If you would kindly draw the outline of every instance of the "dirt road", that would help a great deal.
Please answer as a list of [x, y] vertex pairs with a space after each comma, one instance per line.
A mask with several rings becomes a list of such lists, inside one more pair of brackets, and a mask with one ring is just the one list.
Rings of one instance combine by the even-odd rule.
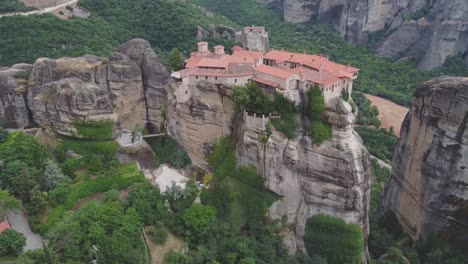
[[74, 4], [78, 2], [78, 0], [71, 0], [71, 1], [53, 6], [41, 9], [31, 11], [27, 12], [18, 12], [3, 14], [0, 15], [0, 19], [2, 17], [4, 17], [19, 15], [24, 15], [26, 16], [36, 14], [41, 14], [48, 13], [53, 11], [64, 7], [70, 5]]
[[408, 108], [399, 105], [389, 100], [376, 96], [368, 94], [364, 94], [370, 102], [378, 108], [380, 114], [379, 118], [382, 124], [381, 128], [382, 127], [388, 129], [393, 126], [396, 136], [400, 137], [400, 131], [402, 123], [405, 117], [409, 110]]

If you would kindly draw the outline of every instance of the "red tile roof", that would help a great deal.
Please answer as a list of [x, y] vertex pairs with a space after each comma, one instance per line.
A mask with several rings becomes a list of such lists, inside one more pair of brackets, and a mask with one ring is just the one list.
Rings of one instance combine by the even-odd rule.
[[278, 86], [279, 88], [279, 83], [272, 81], [270, 81], [260, 77], [255, 77], [251, 79], [254, 81], [260, 83], [265, 84], [269, 86], [277, 88]]
[[196, 67], [194, 68], [189, 69], [188, 74], [188, 75], [209, 76], [229, 77], [244, 76], [254, 75], [255, 71], [252, 65], [248, 64], [240, 64], [232, 63], [226, 68], [228, 69], [205, 69]]
[[225, 57], [220, 57], [222, 58], [202, 58], [200, 61], [197, 65], [197, 67], [202, 67], [221, 68], [227, 68], [229, 64], [229, 59]]
[[11, 228], [11, 227], [8, 222], [9, 221], [2, 221], [4, 222], [0, 222], [0, 234], [4, 232], [6, 230]]
[[322, 56], [297, 53], [279, 50], [273, 50], [264, 55], [264, 59], [277, 61], [278, 62], [290, 62], [298, 64], [307, 66], [317, 70], [321, 68], [326, 71], [339, 78], [352, 78], [354, 73], [359, 71], [359, 69], [352, 67], [339, 64], [331, 61], [327, 58]]
[[234, 51], [230, 58], [231, 62], [246, 63], [255, 64], [259, 59], [263, 57], [264, 53], [245, 50], [238, 50]]
[[342, 81], [340, 79], [336, 77], [325, 71], [320, 72], [318, 71], [311, 70], [303, 67], [298, 67], [290, 70], [301, 77], [303, 81], [308, 81], [326, 86]]
[[244, 49], [243, 48], [239, 46], [235, 46], [230, 50], [234, 52], [236, 51], [240, 51]]
[[273, 67], [262, 64], [256, 67], [256, 71], [262, 73], [277, 77], [283, 79], [288, 79], [293, 73], [280, 68]]

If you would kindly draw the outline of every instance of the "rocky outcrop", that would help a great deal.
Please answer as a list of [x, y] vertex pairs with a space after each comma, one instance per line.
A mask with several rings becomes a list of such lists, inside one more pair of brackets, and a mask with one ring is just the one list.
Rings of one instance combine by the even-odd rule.
[[408, 57], [414, 57], [421, 61], [418, 67], [422, 70], [430, 70], [442, 65], [448, 56], [462, 54], [468, 58], [468, 1], [464, 0], [390, 0], [386, 1], [380, 0], [256, 0], [260, 3], [276, 9], [280, 6], [284, 19], [291, 22], [298, 23], [314, 22], [324, 24], [331, 24], [352, 46], [366, 43], [370, 34], [383, 31], [385, 37], [375, 47], [380, 56], [393, 58]]
[[265, 134], [264, 120], [260, 118], [246, 117], [247, 121], [241, 128], [242, 132], [238, 145], [238, 164], [243, 165], [253, 165], [264, 178], [267, 188], [282, 198], [271, 207], [270, 216], [276, 219], [281, 219], [284, 214], [288, 217], [288, 222], [296, 225], [296, 246], [299, 250], [303, 250], [303, 238], [306, 220], [316, 214], [322, 213], [341, 218], [350, 223], [358, 224], [363, 227], [364, 232], [368, 235], [368, 212], [371, 180], [369, 155], [363, 145], [360, 138], [352, 128], [355, 118], [351, 111], [351, 107], [339, 99], [334, 109], [327, 112], [328, 119], [333, 129], [333, 137], [319, 146], [314, 145], [310, 137], [303, 137], [293, 140], [288, 140], [282, 133], [274, 132], [265, 143], [261, 143], [261, 135]]
[[259, 2], [277, 10], [281, 9], [284, 19], [289, 22], [298, 23], [314, 22], [333, 25], [338, 32], [349, 42], [356, 45], [366, 42], [368, 34], [383, 29], [385, 25], [390, 24], [400, 8], [395, 1], [365, 0], [271, 0], [256, 0]]
[[430, 232], [439, 233], [439, 236], [463, 247], [465, 253], [468, 249], [468, 127], [468, 78], [442, 77], [426, 82], [416, 90], [414, 103], [403, 124], [399, 143], [394, 156], [392, 168], [392, 179], [385, 192], [384, 204], [394, 212], [403, 227], [415, 240], [426, 237]]
[[235, 110], [234, 103], [232, 99], [233, 88], [221, 85], [217, 86], [207, 81], [202, 81], [197, 85], [189, 88], [181, 84], [174, 84], [170, 99], [170, 103], [168, 107], [168, 133], [179, 142], [195, 163], [203, 167], [207, 166], [205, 156], [213, 151], [215, 144], [220, 137], [230, 135], [232, 131], [232, 125], [235, 114]]
[[30, 123], [29, 109], [26, 104], [26, 94], [28, 89], [31, 85], [28, 80], [28, 77], [31, 70], [32, 66], [28, 64], [17, 64], [10, 68], [0, 69], [0, 125], [11, 128], [26, 128]]
[[253, 51], [257, 51], [266, 53], [266, 52], [270, 51], [271, 45], [270, 47], [269, 35], [265, 28], [260, 26], [252, 26], [250, 27], [246, 27], [241, 31], [237, 32], [235, 35], [235, 41], [242, 44], [243, 48], [249, 50]]
[[[418, 4], [414, 1], [409, 1], [407, 7], [407, 11], [403, 11], [406, 17], [407, 21], [402, 21], [399, 26], [393, 25], [387, 32], [388, 36], [380, 42], [376, 50], [380, 56], [396, 58], [401, 57], [413, 57], [421, 59], [419, 66], [420, 70], [430, 70], [440, 66], [444, 63], [447, 57], [459, 54], [466, 54], [468, 51], [468, 2], [464, 0], [437, 0], [430, 3]], [[416, 20], [408, 20], [411, 16], [419, 8], [423, 8], [430, 9], [426, 15]]]
[[[0, 87], [2, 102], [0, 109], [5, 119], [16, 122], [16, 127], [26, 127], [31, 121], [28, 115], [30, 109], [34, 122], [57, 133], [67, 135], [76, 135], [76, 120], [92, 120], [109, 119], [114, 121], [116, 129], [131, 129], [149, 123], [154, 130], [159, 130], [160, 126], [164, 121], [161, 112], [166, 103], [167, 99], [165, 88], [169, 81], [168, 71], [161, 63], [147, 41], [139, 39], [134, 39], [120, 46], [112, 53], [108, 59], [90, 55], [77, 58], [68, 58], [54, 59], [40, 58], [30, 67], [18, 65], [0, 72]], [[20, 75], [24, 80], [18, 79]]]

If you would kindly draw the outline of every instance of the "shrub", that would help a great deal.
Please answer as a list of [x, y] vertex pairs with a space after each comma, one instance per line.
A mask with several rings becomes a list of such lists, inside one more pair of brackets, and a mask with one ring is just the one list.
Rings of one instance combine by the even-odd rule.
[[71, 178], [75, 178], [76, 177], [75, 172], [81, 168], [84, 167], [85, 161], [84, 163], [84, 159], [80, 158], [67, 158], [63, 166], [63, 172], [68, 176]]
[[129, 186], [135, 182], [140, 181], [145, 178], [141, 175], [134, 177], [123, 177], [120, 175], [114, 175], [112, 176], [107, 176], [99, 178], [95, 180], [90, 180], [83, 183], [71, 189], [65, 201], [64, 206], [66, 209], [70, 209], [74, 207], [77, 202], [81, 199], [96, 193], [105, 192], [111, 189], [121, 189], [125, 188]]
[[234, 100], [237, 106], [241, 110], [245, 110], [249, 112], [266, 115], [272, 112], [273, 108], [272, 102], [270, 100], [263, 92], [259, 86], [255, 82], [251, 82], [245, 86], [234, 87]]
[[325, 215], [316, 215], [310, 218], [309, 218], [306, 224], [304, 239], [306, 249], [309, 255], [319, 255], [325, 257], [330, 264], [355, 263], [360, 264], [362, 259], [362, 253], [364, 249], [364, 240], [361, 228], [357, 225], [351, 224], [347, 224], [341, 219]]
[[325, 123], [325, 122], [320, 120], [316, 120], [311, 123], [311, 132], [312, 138], [314, 141], [314, 143], [320, 144], [331, 137], [332, 133], [330, 126]]
[[70, 185], [67, 183], [61, 183], [54, 189], [50, 192], [49, 193], [49, 200], [54, 202], [56, 204], [60, 204], [64, 202], [67, 195], [70, 190]]
[[105, 193], [105, 202], [107, 203], [116, 202], [120, 201], [120, 195], [119, 191], [113, 189], [106, 192]]
[[89, 157], [87, 162], [88, 164], [88, 170], [93, 173], [98, 173], [103, 171], [104, 170], [104, 166], [100, 158], [96, 155], [93, 155]]
[[0, 235], [0, 255], [7, 255], [11, 254], [18, 255], [22, 252], [24, 247], [26, 244], [26, 238], [20, 233], [12, 229], [7, 229], [1, 234]]
[[109, 140], [113, 138], [113, 120], [74, 120], [73, 124], [77, 130], [78, 135], [83, 138], [89, 139], [100, 140]]
[[186, 185], [184, 190], [173, 182], [172, 186], [164, 193], [166, 197], [169, 202], [171, 209], [176, 212], [182, 212], [191, 206], [195, 200], [197, 196], [198, 192], [198, 188], [194, 180], [189, 180]]
[[321, 116], [326, 107], [325, 101], [321, 91], [319, 87], [317, 86], [316, 86], [309, 90], [307, 95], [308, 97], [309, 106], [308, 111], [307, 113], [311, 121], [320, 120], [321, 120]]
[[206, 187], [210, 185], [210, 184], [213, 180], [213, 174], [211, 173], [207, 173], [207, 174], [203, 176], [203, 183], [204, 187]]
[[161, 245], [166, 243], [168, 237], [167, 230], [165, 227], [161, 226], [158, 228], [150, 227], [148, 231], [148, 234], [151, 240], [156, 244]]

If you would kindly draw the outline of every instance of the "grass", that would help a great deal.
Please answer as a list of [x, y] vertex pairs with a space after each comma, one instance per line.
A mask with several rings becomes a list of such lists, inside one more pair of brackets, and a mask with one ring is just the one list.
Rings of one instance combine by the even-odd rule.
[[78, 120], [73, 123], [77, 130], [78, 135], [83, 138], [89, 139], [100, 140], [109, 140], [113, 138], [113, 120]]
[[105, 156], [115, 154], [118, 149], [118, 145], [116, 141], [102, 140], [92, 140], [80, 139], [68, 137], [61, 136], [61, 141], [64, 146], [68, 149], [70, 149], [79, 154], [84, 156], [97, 155], [103, 155]]
[[147, 239], [152, 261], [153, 264], [160, 264], [164, 263], [164, 258], [166, 254], [172, 250], [177, 252], [181, 251], [183, 247], [185, 242], [180, 238], [173, 235], [172, 232], [168, 231], [168, 237], [166, 242], [162, 245], [158, 245], [154, 243], [149, 239], [148, 228], [145, 228], [145, 232]]
[[[135, 163], [125, 164], [121, 165], [113, 171], [108, 172], [104, 175], [100, 175], [95, 179], [91, 179], [90, 177], [86, 177], [81, 181], [73, 185], [65, 200], [58, 206], [49, 210], [47, 219], [41, 228], [41, 233], [45, 233], [53, 227], [56, 223], [60, 221], [66, 212], [74, 208], [77, 203], [84, 198], [85, 198], [97, 193], [103, 193], [112, 189], [122, 189], [126, 188], [135, 182], [144, 180], [144, 176], [139, 170]], [[88, 174], [84, 174], [84, 176], [88, 176]]]

